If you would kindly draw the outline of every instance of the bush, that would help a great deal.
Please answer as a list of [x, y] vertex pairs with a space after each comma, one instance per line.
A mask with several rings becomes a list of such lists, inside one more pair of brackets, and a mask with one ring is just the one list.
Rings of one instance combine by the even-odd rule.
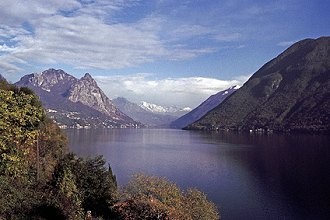
[[136, 219], [182, 219], [215, 220], [220, 218], [216, 207], [212, 202], [208, 201], [205, 194], [195, 189], [189, 189], [185, 192], [180, 190], [178, 186], [164, 178], [142, 175], [144, 174], [136, 174], [123, 190], [123, 202], [117, 204], [113, 206], [113, 210], [116, 214], [118, 219], [135, 219], [137, 215], [141, 217]]
[[138, 220], [149, 219], [162, 220], [166, 220], [175, 219], [170, 216], [170, 214], [166, 209], [166, 207], [158, 202], [151, 202], [147, 200], [135, 199], [131, 199], [123, 202], [118, 203], [113, 206], [112, 210], [114, 218], [118, 220], [124, 219], [125, 220], [131, 219]]

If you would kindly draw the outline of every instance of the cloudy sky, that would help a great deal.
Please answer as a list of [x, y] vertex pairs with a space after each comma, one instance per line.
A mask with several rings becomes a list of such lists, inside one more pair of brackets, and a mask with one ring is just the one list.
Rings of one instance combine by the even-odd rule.
[[16, 82], [23, 75], [51, 68], [61, 69], [79, 78], [88, 72], [95, 78], [102, 89], [112, 98], [123, 96], [132, 101], [136, 102], [144, 100], [158, 104], [194, 107], [210, 95], [234, 85], [243, 83], [266, 62], [275, 57], [294, 42], [306, 38], [317, 38], [321, 36], [330, 36], [330, 2], [326, 0], [182, 0], [60, 0], [53, 1], [36, 0], [0, 0], [0, 73], [12, 82]]

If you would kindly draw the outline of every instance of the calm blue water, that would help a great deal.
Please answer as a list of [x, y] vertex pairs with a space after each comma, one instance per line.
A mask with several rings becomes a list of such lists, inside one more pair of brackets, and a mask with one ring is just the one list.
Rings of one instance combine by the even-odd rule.
[[223, 219], [330, 219], [330, 136], [257, 136], [230, 134], [208, 133], [166, 129], [105, 129], [103, 130], [67, 130], [71, 150], [81, 156], [85, 157], [99, 155], [103, 155], [110, 164], [120, 185], [124, 185], [134, 173], [141, 172], [152, 175], [164, 176], [176, 183], [182, 188], [195, 187], [205, 192], [210, 200], [217, 204]]

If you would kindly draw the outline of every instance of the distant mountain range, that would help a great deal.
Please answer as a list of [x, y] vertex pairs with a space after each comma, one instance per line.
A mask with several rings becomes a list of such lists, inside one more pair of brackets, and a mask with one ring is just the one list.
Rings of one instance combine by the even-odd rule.
[[229, 96], [234, 92], [237, 90], [237, 86], [234, 86], [230, 88], [223, 91], [221, 91], [216, 94], [211, 96], [201, 104], [190, 112], [177, 119], [170, 124], [171, 129], [172, 128], [183, 128], [192, 123], [196, 121], [205, 115], [210, 111], [221, 103]]
[[168, 127], [171, 122], [190, 111], [190, 108], [165, 107], [145, 102], [138, 104], [133, 103], [124, 98], [118, 98], [111, 101], [98, 86], [96, 82], [88, 72], [84, 77], [78, 79], [62, 70], [49, 69], [39, 73], [28, 74], [22, 77], [16, 84], [17, 86], [28, 87], [35, 91], [40, 98], [50, 117], [62, 127], [87, 127], [142, 127], [146, 126], [151, 127]]
[[139, 104], [139, 106], [142, 108], [148, 111], [149, 112], [151, 112], [159, 114], [167, 114], [175, 116], [181, 116], [192, 110], [190, 107], [181, 108], [174, 106], [169, 106], [171, 107], [166, 106], [162, 106], [150, 103], [144, 101]]
[[49, 115], [62, 127], [124, 127], [138, 127], [142, 124], [136, 122], [128, 116], [121, 112], [111, 101], [98, 86], [94, 79], [87, 73], [80, 79], [75, 78], [62, 70], [49, 69], [40, 73], [35, 73], [24, 76], [15, 84], [18, 86], [28, 87], [35, 91], [40, 98]]
[[[39, 73], [35, 73], [24, 76], [15, 84], [31, 88], [40, 98], [50, 117], [62, 127], [73, 127], [77, 128], [102, 127], [114, 128], [123, 127], [143, 127], [143, 124], [154, 127], [160, 127], [169, 126], [173, 128], [178, 128], [202, 130], [229, 130], [259, 132], [293, 132], [330, 133], [330, 37], [323, 37], [315, 40], [307, 39], [296, 43], [275, 58], [264, 65], [239, 89], [233, 88], [220, 92], [210, 97], [194, 110], [187, 108], [167, 107], [145, 102], [135, 104], [124, 98], [118, 98], [111, 101], [98, 86], [90, 74], [86, 73], [84, 77], [78, 79], [62, 70], [49, 69]], [[0, 74], [0, 80], [5, 78]]]
[[304, 132], [319, 133], [321, 132], [330, 133], [330, 37], [323, 37], [318, 39], [307, 39], [296, 43], [290, 47], [278, 56], [263, 66], [238, 90], [219, 105], [196, 122], [186, 127], [186, 129], [213, 130], [249, 130], [252, 132], [273, 131], [286, 132]]
[[6, 80], [1, 74], [0, 75], [0, 80]]
[[[171, 122], [178, 118], [179, 117], [174, 114], [179, 114], [173, 110], [173, 112], [169, 112], [168, 109], [170, 108], [155, 105], [153, 104], [149, 104], [146, 106], [157, 106], [156, 108], [147, 108], [144, 106], [146, 105], [133, 103], [122, 97], [118, 97], [118, 98], [112, 100], [115, 105], [123, 112], [127, 115], [135, 120], [140, 122], [149, 127], [168, 127]], [[147, 102], [142, 102], [145, 103]]]

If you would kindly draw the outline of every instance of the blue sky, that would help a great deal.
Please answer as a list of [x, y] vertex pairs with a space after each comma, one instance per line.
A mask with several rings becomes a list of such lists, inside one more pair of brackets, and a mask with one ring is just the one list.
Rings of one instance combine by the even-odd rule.
[[266, 62], [275, 57], [293, 43], [306, 38], [317, 38], [321, 36], [330, 36], [330, 2], [326, 0], [281, 0], [277, 1], [225, 0], [143, 0], [59, 0], [55, 1], [33, 0], [1, 0], [0, 5], [0, 73], [14, 83], [23, 75], [51, 68], [59, 68], [77, 77], [83, 76], [85, 72], [89, 72], [95, 78], [102, 89], [112, 98], [123, 96], [134, 102], [147, 101], [159, 104], [195, 107], [210, 95], [234, 85], [243, 83]]

